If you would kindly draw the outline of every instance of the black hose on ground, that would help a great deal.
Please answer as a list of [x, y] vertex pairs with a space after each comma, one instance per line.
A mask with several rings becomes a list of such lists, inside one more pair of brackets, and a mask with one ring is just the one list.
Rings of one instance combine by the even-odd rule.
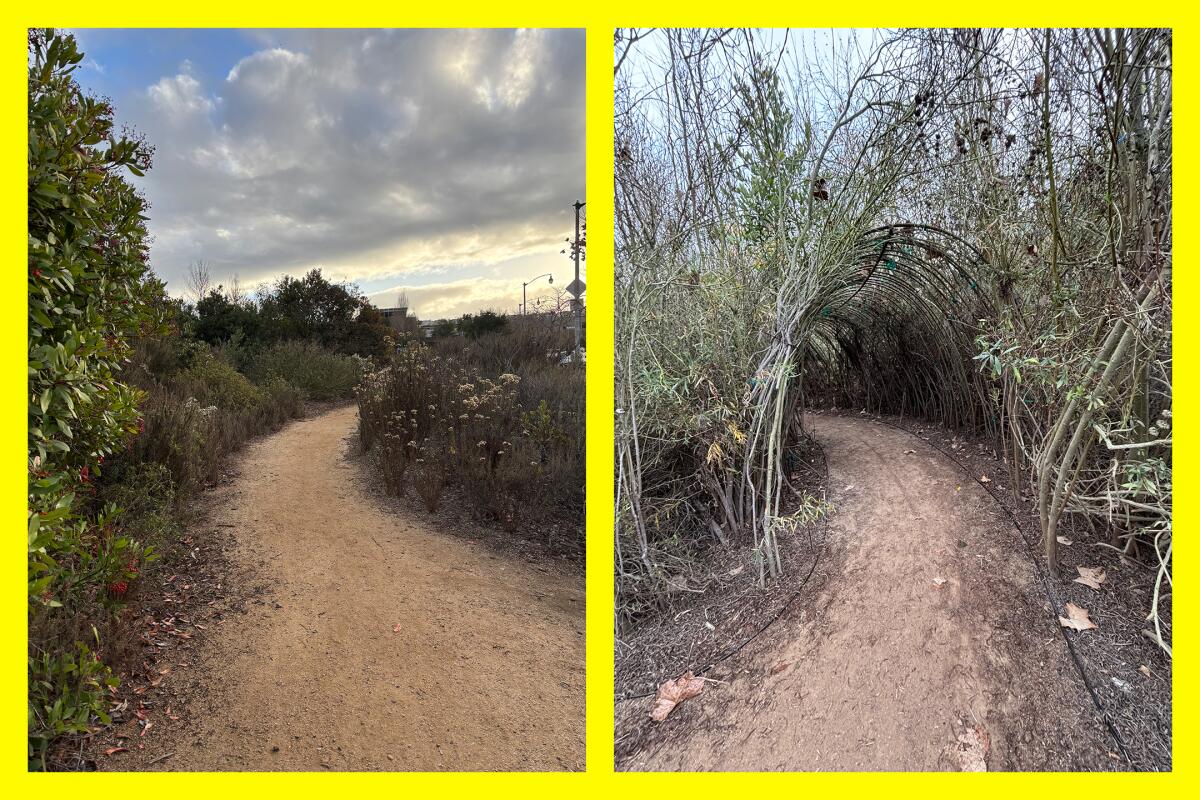
[[[809, 570], [797, 588], [774, 615], [745, 640], [716, 658], [699, 670], [692, 670], [693, 675], [702, 676], [719, 664], [730, 658], [756, 639], [781, 617], [801, 594], [808, 581], [814, 573], [827, 539], [827, 516], [822, 516], [822, 535], [820, 545], [815, 554]], [[647, 692], [627, 695], [614, 699], [617, 703], [630, 701], [654, 696], [658, 690]], [[824, 476], [827, 482], [828, 474], [828, 465], [824, 449], [817, 439], [811, 439], [821, 453]]]
[[[1002, 500], [995, 489], [975, 475], [973, 471], [947, 451], [930, 440], [922, 439], [912, 431], [880, 417], [873, 417], [874, 421], [904, 432], [935, 449], [967, 474], [992, 497], [1009, 518], [1026, 547], [1027, 554], [1037, 570], [1045, 594], [1054, 615], [1062, 616], [1064, 611], [1036, 549], [1031, 542], [1017, 517]], [[1115, 743], [1128, 764], [1132, 766], [1133, 762], [1117, 729], [1100, 701], [1098, 693], [1088, 675], [1081, 658], [1065, 628], [1054, 621], [1061, 634], [1082, 681]]]
[[[988, 493], [1009, 518], [1026, 548], [1026, 552], [1038, 573], [1043, 590], [1054, 615], [1061, 615], [1063, 609], [1034, 547], [1017, 517], [988, 483], [981, 481], [969, 468], [953, 455], [930, 440], [922, 439], [910, 430], [880, 417], [873, 417], [875, 421], [910, 435], [936, 450], [957, 466]], [[817, 550], [812, 565], [797, 589], [776, 613], [752, 635], [693, 674], [701, 677], [716, 666], [739, 652], [756, 639], [781, 617], [800, 595], [816, 568], [825, 545], [828, 520], [823, 518], [821, 548]], [[1105, 710], [1074, 644], [1061, 625], [1057, 625], [1083, 683], [1087, 689], [1095, 707], [1126, 762], [1132, 766], [1133, 761], [1117, 729]], [[617, 697], [615, 702], [624, 702], [655, 696], [655, 691]], [[813, 439], [821, 453], [825, 477], [828, 478], [828, 464], [824, 449], [817, 440]]]

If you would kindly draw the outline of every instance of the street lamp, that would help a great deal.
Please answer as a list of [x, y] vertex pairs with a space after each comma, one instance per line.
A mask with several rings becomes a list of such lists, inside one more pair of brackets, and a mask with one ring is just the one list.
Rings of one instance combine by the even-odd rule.
[[524, 316], [526, 312], [526, 287], [530, 284], [538, 280], [542, 277], [548, 277], [548, 284], [553, 284], [552, 273], [544, 273], [533, 278], [528, 281], [522, 283], [522, 297], [521, 312]]

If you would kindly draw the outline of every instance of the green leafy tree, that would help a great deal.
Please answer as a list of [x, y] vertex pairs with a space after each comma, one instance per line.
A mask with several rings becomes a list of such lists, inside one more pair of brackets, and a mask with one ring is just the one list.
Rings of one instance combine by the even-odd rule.
[[232, 340], [240, 335], [240, 340], [252, 341], [258, 337], [260, 325], [257, 309], [249, 303], [232, 301], [218, 287], [197, 302], [194, 332], [197, 338], [214, 345]]
[[380, 310], [363, 299], [358, 314], [350, 325], [346, 327], [344, 336], [339, 345], [341, 352], [348, 354], [382, 357], [392, 349], [395, 333]]
[[114, 132], [112, 106], [82, 92], [71, 75], [83, 59], [72, 36], [44, 30], [29, 35], [28, 120], [28, 449], [29, 667], [30, 673], [29, 726], [31, 766], [44, 767], [48, 745], [62, 734], [83, 733], [93, 718], [105, 719], [103, 687], [114, 680], [95, 652], [99, 638], [91, 624], [87, 635], [63, 636], [62, 630], [80, 631], [79, 619], [118, 604], [140, 561], [151, 555], [117, 531], [117, 508], [91, 508], [92, 485], [106, 458], [124, 447], [139, 428], [138, 392], [118, 379], [133, 337], [153, 334], [163, 307], [163, 285], [147, 268], [146, 203], [124, 175], [142, 175], [150, 165], [153, 151], [143, 140]]
[[476, 339], [488, 334], [500, 332], [506, 328], [508, 321], [507, 316], [493, 311], [483, 311], [475, 315], [467, 314], [462, 316], [458, 323], [458, 330], [469, 338]]
[[318, 267], [301, 278], [286, 275], [280, 278], [260, 304], [265, 336], [274, 340], [295, 339], [325, 341], [334, 337], [336, 330], [349, 324], [358, 308], [361, 299], [344, 286], [333, 283], [324, 278]]
[[353, 285], [336, 284], [323, 277], [320, 268], [315, 268], [301, 278], [282, 276], [260, 303], [261, 337], [267, 341], [301, 340], [317, 343], [339, 352], [368, 355], [385, 353], [387, 348], [386, 339], [393, 333], [385, 320]]
[[[743, 233], [749, 241], [762, 244], [794, 232], [793, 210], [803, 200], [801, 175], [804, 148], [796, 145], [792, 138], [794, 118], [781, 89], [779, 76], [774, 68], [760, 66], [751, 71], [749, 76], [737, 82], [735, 95], [740, 126], [745, 136], [739, 155], [738, 179], [734, 187], [734, 202], [740, 217]], [[817, 198], [828, 199], [828, 190], [822, 180], [812, 190]]]

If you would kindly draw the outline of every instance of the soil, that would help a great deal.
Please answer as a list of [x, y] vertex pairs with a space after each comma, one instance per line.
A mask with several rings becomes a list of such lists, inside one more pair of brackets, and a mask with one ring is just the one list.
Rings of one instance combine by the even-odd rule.
[[[983, 485], [1005, 510], [1028, 543], [1028, 554], [1053, 600], [1058, 616], [1067, 601], [1086, 608], [1098, 628], [1082, 636], [1066, 633], [1081, 669], [1115, 736], [1125, 769], [1169, 772], [1172, 768], [1172, 660], [1143, 633], [1152, 598], [1154, 574], [1153, 554], [1144, 554], [1142, 559], [1126, 558], [1108, 546], [1106, 536], [1067, 516], [1060, 524], [1060, 531], [1073, 543], [1059, 546], [1059, 575], [1052, 579], [1044, 572], [1040, 526], [1030, 489], [1024, 486], [1020, 496], [1014, 494], [993, 443], [981, 440], [968, 441], [945, 430], [916, 420], [885, 417], [877, 421], [903, 429], [927, 442], [972, 476], [990, 475], [996, 479]], [[1102, 567], [1108, 577], [1098, 593], [1074, 580], [1080, 567]], [[1170, 642], [1172, 601], [1168, 590], [1160, 599], [1159, 614], [1165, 638]]]
[[[782, 533], [778, 542], [787, 580], [758, 582], [756, 550], [749, 536], [731, 539], [724, 545], [712, 540], [688, 559], [696, 565], [695, 574], [672, 576], [679, 589], [657, 612], [635, 621], [617, 636], [615, 653], [616, 697], [618, 701], [654, 696], [657, 686], [690, 670], [699, 674], [732, 655], [807, 593], [811, 594], [832, 571], [826, 542], [827, 526], [823, 521], [794, 534]], [[797, 453], [790, 476], [791, 484], [818, 498], [827, 496], [825, 456], [818, 443], [810, 439]], [[796, 511], [793, 498], [782, 511], [786, 514]]]
[[[622, 770], [1038, 770], [1170, 769], [1170, 675], [1167, 661], [1139, 644], [1131, 657], [1109, 657], [1126, 688], [1116, 689], [1159, 714], [1139, 715], [1144, 738], [1129, 742], [1113, 709], [1103, 706], [1108, 677], [1084, 658], [1082, 672], [1066, 639], [1086, 654], [1120, 629], [1105, 612], [1133, 575], [1119, 565], [1101, 593], [1074, 583], [1060, 593], [1080, 606], [1100, 610], [1097, 630], [1064, 632], [1057, 622], [1058, 591], [1050, 595], [1018, 529], [1001, 505], [967, 469], [991, 469], [989, 481], [1002, 482], [999, 461], [957, 463], [938, 450], [929, 434], [917, 435], [859, 416], [810, 415], [807, 422], [827, 454], [829, 498], [834, 504], [819, 565], [796, 601], [788, 603], [779, 619], [706, 672], [704, 693], [681, 704], [662, 724], [650, 721], [651, 697], [617, 703], [617, 769]], [[1087, 683], [1100, 690], [1101, 713]], [[1166, 767], [1156, 744], [1165, 739]]]
[[198, 562], [217, 544], [221, 578], [206, 569], [166, 577], [162, 597], [147, 605], [143, 668], [114, 701], [114, 724], [85, 744], [89, 758], [101, 770], [389, 770], [581, 770], [584, 766], [584, 586], [579, 571], [552, 559], [529, 560], [441, 530], [436, 516], [404, 513], [372, 492], [357, 454], [355, 407], [331, 409], [250, 444], [241, 458], [237, 477], [204, 495], [201, 525], [188, 533]]

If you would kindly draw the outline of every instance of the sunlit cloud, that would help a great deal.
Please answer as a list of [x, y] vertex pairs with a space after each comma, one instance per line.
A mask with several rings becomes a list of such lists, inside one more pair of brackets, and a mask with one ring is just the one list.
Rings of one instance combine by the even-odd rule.
[[[154, 168], [139, 182], [151, 204], [152, 264], [174, 294], [182, 294], [189, 262], [205, 260], [215, 282], [253, 285], [320, 266], [332, 277], [375, 287], [412, 285], [409, 295], [428, 304], [427, 319], [461, 308], [514, 307], [530, 260], [557, 258], [573, 227], [572, 201], [584, 198], [584, 37], [581, 31], [538, 30], [412, 31], [251, 31], [241, 35], [242, 49], [215, 67], [205, 41], [216, 32], [195, 31], [170, 70], [146, 73], [139, 86], [112, 96], [119, 120], [143, 132], [157, 150]], [[97, 44], [90, 57], [108, 63], [104, 36], [83, 35]], [[121, 57], [138, 52], [125, 38]]]

